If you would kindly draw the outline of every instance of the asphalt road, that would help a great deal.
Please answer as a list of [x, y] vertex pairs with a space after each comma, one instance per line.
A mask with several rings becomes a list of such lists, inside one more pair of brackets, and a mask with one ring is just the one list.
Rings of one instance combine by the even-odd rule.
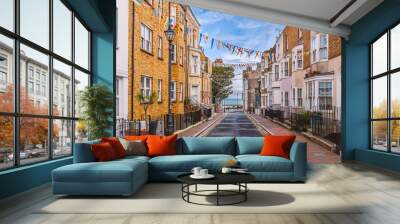
[[234, 113], [229, 113], [220, 123], [216, 125], [213, 129], [208, 135], [209, 136], [215, 137], [230, 136], [248, 136], [255, 137], [262, 136], [255, 126], [247, 117], [243, 112], [232, 112]]

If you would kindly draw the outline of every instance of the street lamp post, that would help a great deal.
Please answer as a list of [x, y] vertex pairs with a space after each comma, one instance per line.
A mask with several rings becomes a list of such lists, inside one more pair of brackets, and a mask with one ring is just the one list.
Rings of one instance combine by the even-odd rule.
[[172, 110], [171, 99], [172, 95], [171, 92], [172, 72], [172, 53], [173, 47], [172, 42], [175, 36], [175, 33], [170, 24], [168, 25], [168, 29], [164, 31], [168, 41], [169, 45], [169, 55], [168, 74], [168, 109], [167, 122], [167, 126], [168, 134], [171, 134], [173, 130], [173, 121]]

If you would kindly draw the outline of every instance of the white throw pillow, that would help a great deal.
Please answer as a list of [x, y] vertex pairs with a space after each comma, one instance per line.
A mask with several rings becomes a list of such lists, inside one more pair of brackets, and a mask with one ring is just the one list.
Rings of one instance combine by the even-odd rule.
[[126, 150], [127, 154], [127, 155], [131, 155], [146, 156], [147, 154], [147, 150], [145, 145], [143, 141], [139, 140], [132, 140], [134, 141], [123, 139], [125, 138], [119, 138], [120, 141], [124, 149]]

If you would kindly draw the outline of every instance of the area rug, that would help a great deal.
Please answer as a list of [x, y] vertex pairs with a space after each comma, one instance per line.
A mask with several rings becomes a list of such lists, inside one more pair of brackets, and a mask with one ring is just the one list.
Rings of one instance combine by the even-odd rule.
[[[174, 183], [152, 183], [146, 185], [132, 197], [69, 197], [71, 196], [58, 197], [53, 201], [40, 208], [36, 213], [67, 214], [99, 214], [152, 213], [262, 213], [360, 213], [360, 208], [356, 204], [347, 202], [335, 194], [316, 184], [249, 184], [248, 200], [238, 205], [224, 206], [207, 206], [190, 204], [182, 200], [181, 195], [181, 185]], [[211, 204], [215, 203], [215, 197], [210, 196], [206, 197], [200, 197], [194, 196], [190, 199], [199, 203], [206, 203]], [[228, 203], [241, 198], [229, 197], [225, 197], [222, 202]], [[214, 188], [216, 186], [199, 186], [199, 190], [206, 190]], [[224, 187], [227, 189], [232, 187]]]

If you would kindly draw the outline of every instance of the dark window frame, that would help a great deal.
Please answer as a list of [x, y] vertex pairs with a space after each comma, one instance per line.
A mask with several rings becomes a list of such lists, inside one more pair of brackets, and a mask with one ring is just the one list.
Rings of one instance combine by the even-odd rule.
[[[91, 51], [92, 47], [91, 40], [92, 33], [88, 26], [83, 20], [72, 8], [65, 0], [59, 1], [71, 11], [71, 22], [72, 26], [71, 39], [71, 59], [67, 59], [53, 51], [53, 0], [48, 0], [49, 4], [49, 45], [48, 49], [27, 39], [20, 35], [20, 0], [14, 0], [13, 11], [14, 9], [14, 30], [12, 31], [0, 26], [0, 35], [4, 36], [13, 40], [13, 63], [12, 68], [14, 80], [14, 108], [13, 112], [0, 112], [0, 116], [9, 117], [13, 118], [13, 166], [0, 168], [0, 172], [15, 169], [21, 167], [28, 166], [53, 160], [57, 160], [69, 157], [73, 155], [75, 139], [75, 133], [76, 121], [80, 120], [75, 115], [75, 68], [89, 76], [89, 86], [92, 85], [92, 81], [91, 68], [92, 64], [91, 59]], [[49, 77], [47, 89], [49, 91], [48, 100], [49, 112], [45, 115], [22, 113], [20, 111], [20, 48], [21, 44], [33, 49], [48, 56], [48, 77]], [[48, 154], [46, 158], [37, 162], [21, 164], [20, 157], [20, 118], [42, 118], [47, 119], [48, 125], [48, 134], [47, 138], [48, 144], [47, 148]], [[70, 116], [59, 116], [53, 115], [53, 58], [71, 67], [72, 91], [72, 112]], [[52, 140], [53, 124], [57, 120], [64, 120], [72, 122], [71, 145], [71, 154], [54, 157]], [[75, 63], [75, 18], [81, 23], [88, 32], [88, 53], [89, 61], [88, 70]]]
[[[391, 98], [391, 83], [392, 75], [394, 75], [400, 71], [400, 67], [392, 69], [391, 68], [391, 30], [400, 25], [400, 21], [398, 21], [389, 27], [368, 44], [369, 50], [369, 113], [369, 140], [370, 150], [384, 152], [394, 154], [400, 154], [400, 152], [392, 152], [392, 129], [391, 125], [392, 121], [400, 121], [400, 117], [392, 117]], [[373, 118], [373, 81], [382, 77], [386, 77], [387, 92], [387, 104], [386, 106], [387, 114], [386, 118]], [[387, 35], [387, 64], [387, 68], [385, 72], [379, 74], [373, 75], [373, 44], [385, 35]], [[386, 121], [386, 133], [387, 137], [386, 142], [386, 150], [380, 150], [374, 148], [373, 127], [373, 122]]]

